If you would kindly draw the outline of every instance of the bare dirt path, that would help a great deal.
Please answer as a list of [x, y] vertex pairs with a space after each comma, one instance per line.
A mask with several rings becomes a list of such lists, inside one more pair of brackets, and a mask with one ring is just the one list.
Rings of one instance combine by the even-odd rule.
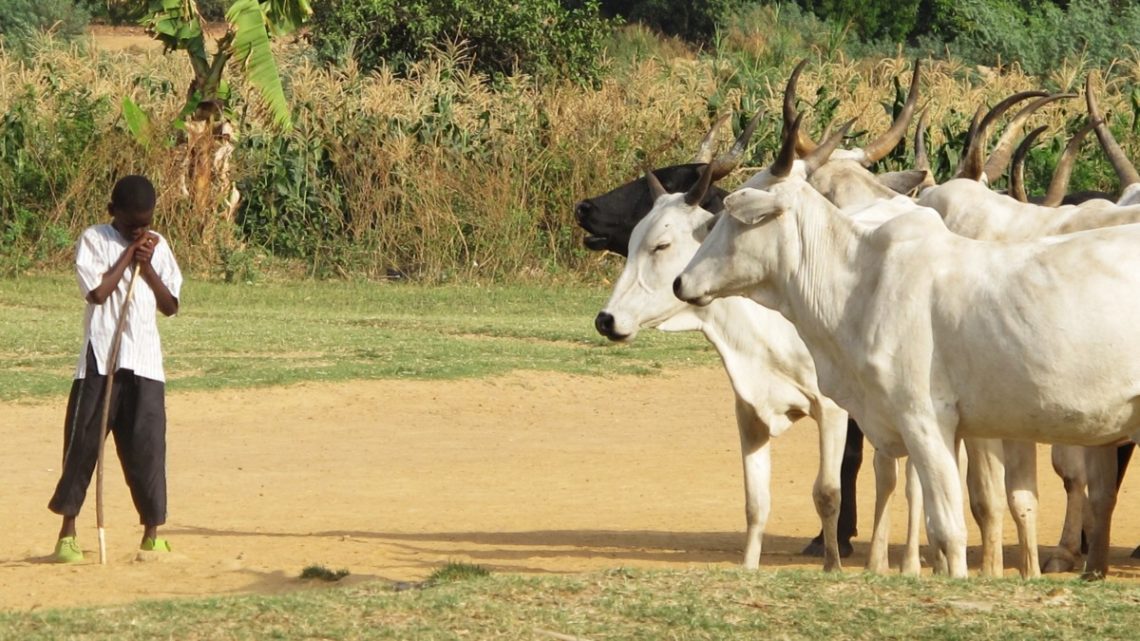
[[[660, 377], [606, 379], [524, 372], [486, 380], [434, 382], [377, 381], [207, 393], [169, 394], [170, 521], [164, 531], [176, 551], [160, 560], [140, 559], [135, 551], [140, 533], [112, 447], [108, 447], [106, 486], [109, 565], [98, 566], [93, 487], [80, 520], [80, 540], [89, 560], [73, 567], [48, 563], [59, 521], [45, 507], [58, 476], [63, 402], [0, 404], [5, 444], [0, 465], [0, 608], [20, 610], [128, 602], [141, 599], [280, 592], [307, 588], [298, 575], [309, 564], [351, 571], [346, 581], [418, 581], [449, 560], [477, 563], [497, 572], [575, 572], [614, 567], [731, 567], [740, 561], [743, 523], [741, 467], [729, 386], [720, 368], [687, 370]], [[774, 442], [773, 507], [761, 563], [765, 567], [819, 567], [796, 553], [819, 528], [810, 496], [818, 443], [813, 424], [806, 422]], [[1126, 479], [1114, 525], [1113, 580], [1136, 579], [1140, 569], [1127, 555], [1140, 538], [1140, 472]], [[1064, 504], [1060, 483], [1049, 467], [1047, 448], [1040, 447], [1042, 545], [1054, 544]], [[850, 572], [862, 567], [871, 528], [873, 481], [869, 455], [859, 482], [861, 509], [855, 555], [845, 562]], [[899, 491], [892, 505], [893, 543], [904, 541], [904, 502]], [[976, 567], [978, 537], [971, 522], [971, 564]], [[1012, 523], [1007, 519], [1006, 542], [1016, 542]]]

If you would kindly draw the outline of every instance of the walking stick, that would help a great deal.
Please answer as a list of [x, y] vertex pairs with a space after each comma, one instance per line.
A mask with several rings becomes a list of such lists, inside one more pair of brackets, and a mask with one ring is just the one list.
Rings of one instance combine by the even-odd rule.
[[138, 279], [141, 265], [136, 262], [125, 298], [123, 302], [113, 335], [107, 365], [107, 373], [104, 394], [96, 472], [96, 510], [100, 565], [106, 565], [106, 553], [103, 500], [104, 456], [105, 442], [108, 430], [109, 414], [113, 381], [121, 339], [129, 306], [135, 285]]

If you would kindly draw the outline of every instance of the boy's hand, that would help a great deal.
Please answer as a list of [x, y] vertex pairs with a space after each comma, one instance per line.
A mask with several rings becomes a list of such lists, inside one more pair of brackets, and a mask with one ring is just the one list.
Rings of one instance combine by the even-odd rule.
[[144, 266], [149, 265], [158, 242], [158, 238], [157, 234], [148, 231], [137, 238], [131, 245], [133, 252], [133, 258], [135, 262]]

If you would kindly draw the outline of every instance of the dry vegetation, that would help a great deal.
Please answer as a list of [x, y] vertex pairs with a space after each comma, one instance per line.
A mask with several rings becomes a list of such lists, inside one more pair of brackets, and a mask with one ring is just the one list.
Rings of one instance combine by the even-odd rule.
[[[598, 87], [540, 86], [523, 76], [497, 86], [469, 71], [463, 49], [457, 46], [418, 66], [409, 77], [317, 67], [298, 44], [283, 43], [278, 49], [297, 123], [290, 133], [271, 132], [239, 109], [239, 142], [233, 158], [235, 177], [246, 201], [235, 226], [220, 216], [220, 207], [196, 207], [181, 195], [186, 149], [166, 144], [142, 146], [124, 129], [119, 102], [128, 95], [150, 115], [159, 140], [177, 140], [168, 125], [177, 114], [190, 72], [184, 57], [139, 47], [47, 47], [27, 61], [0, 52], [0, 110], [34, 136], [19, 142], [5, 135], [6, 155], [22, 146], [24, 170], [38, 169], [46, 186], [18, 205], [32, 214], [22, 236], [2, 247], [6, 272], [65, 265], [77, 230], [103, 217], [107, 190], [114, 177], [129, 171], [151, 175], [161, 191], [159, 227], [172, 239], [190, 272], [239, 276], [262, 269], [269, 255], [303, 265], [309, 273], [382, 277], [398, 272], [430, 280], [541, 277], [595, 270], [600, 259], [582, 250], [572, 213], [573, 203], [636, 176], [643, 166], [683, 162], [716, 112], [737, 111], [737, 125], [755, 109], [766, 108], [769, 115], [756, 136], [751, 166], [766, 162], [777, 139], [783, 82], [796, 59], [773, 62], [772, 43], [739, 31], [729, 33], [723, 47], [732, 51], [709, 56], [679, 55], [675, 44], [661, 48], [674, 56], [615, 61], [614, 70]], [[953, 61], [927, 61], [920, 95], [931, 117], [930, 145], [949, 159], [975, 108], [1028, 88], [1077, 92], [1089, 70], [1078, 61], [1063, 61], [1049, 79], [1030, 78], [1013, 65], [1001, 70], [971, 69]], [[799, 92], [815, 136], [833, 119], [859, 118], [857, 128], [873, 134], [887, 127], [896, 79], [906, 85], [913, 61], [902, 57], [852, 61], [834, 53], [830, 62], [817, 57], [801, 79]], [[1115, 130], [1125, 133], [1131, 124], [1128, 93], [1140, 74], [1135, 60], [1105, 70], [1111, 82], [1096, 84]], [[1046, 138], [1059, 135], [1085, 108], [1080, 99], [1050, 104], [1029, 126], [1050, 125]], [[1138, 159], [1140, 151], [1131, 136], [1121, 135], [1125, 152]], [[1089, 141], [1083, 159], [1099, 163], [1099, 150]], [[747, 177], [743, 170], [725, 181], [730, 185]], [[231, 75], [239, 95], [246, 89]], [[1112, 178], [1102, 166], [1097, 175]]]

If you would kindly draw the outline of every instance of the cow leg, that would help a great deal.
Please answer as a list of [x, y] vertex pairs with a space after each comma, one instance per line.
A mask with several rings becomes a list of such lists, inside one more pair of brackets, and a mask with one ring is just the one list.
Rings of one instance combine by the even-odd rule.
[[823, 526], [824, 542], [824, 571], [841, 570], [840, 556], [837, 537], [841, 495], [840, 480], [842, 462], [847, 434], [847, 413], [835, 406], [821, 408], [816, 420], [819, 427], [820, 467], [813, 489], [813, 498]]
[[927, 536], [937, 572], [944, 562], [946, 573], [953, 578], [967, 577], [966, 550], [966, 530], [963, 512], [963, 500], [961, 482], [957, 464], [955, 442], [956, 416], [937, 420], [920, 416], [908, 419], [902, 417], [898, 430], [904, 439], [909, 456], [918, 471], [922, 484], [923, 506], [926, 514]]
[[1084, 457], [1084, 447], [1058, 444], [1051, 447], [1051, 457], [1053, 468], [1062, 480], [1067, 498], [1065, 515], [1060, 540], [1050, 555], [1045, 560], [1042, 570], [1045, 574], [1074, 571], [1081, 554], [1082, 533], [1086, 522], [1091, 524], [1091, 513], [1087, 519], [1088, 503], [1086, 492], [1087, 481]]
[[901, 574], [911, 576], [918, 576], [921, 572], [920, 549], [920, 534], [922, 525], [923, 509], [922, 485], [916, 468], [908, 456], [906, 467], [906, 494], [908, 505], [908, 518], [907, 537], [904, 555], [901, 565]]
[[[1136, 444], [1131, 441], [1118, 447], [1117, 452], [1117, 459], [1118, 465], [1116, 487], [1118, 493], [1134, 450]], [[1137, 546], [1131, 554], [1131, 558], [1140, 558], [1140, 546]]]
[[1006, 492], [1004, 479], [1006, 471], [1003, 461], [1002, 441], [996, 439], [982, 438], [965, 438], [964, 442], [967, 454], [966, 474], [970, 510], [981, 532], [982, 548], [981, 577], [1001, 577], [1004, 573], [1003, 546], [1003, 526]]
[[1093, 521], [1088, 533], [1089, 551], [1081, 577], [1087, 580], [1099, 580], [1107, 576], [1108, 564], [1108, 551], [1110, 536], [1112, 513], [1116, 503], [1117, 446], [1105, 446], [1089, 447], [1085, 449], [1085, 464], [1088, 477], [1089, 501], [1093, 516]]
[[[838, 526], [839, 549], [841, 558], [846, 558], [854, 552], [850, 539], [857, 535], [857, 477], [863, 458], [864, 435], [854, 420], [849, 418], [847, 422], [847, 433], [840, 473], [840, 487], [841, 495]], [[802, 551], [801, 555], [820, 557], [824, 555], [823, 529]]]
[[1003, 445], [1005, 462], [1005, 478], [1010, 510], [1018, 530], [1020, 550], [1018, 570], [1023, 578], [1040, 578], [1040, 569], [1038, 555], [1036, 530], [1038, 506], [1036, 460], [1036, 443], [1021, 441], [1005, 441]]
[[889, 570], [888, 550], [889, 546], [889, 515], [887, 511], [889, 500], [895, 489], [897, 482], [897, 460], [877, 449], [873, 457], [876, 487], [874, 521], [870, 547], [866, 567], [867, 571], [878, 574], [886, 574]]
[[769, 431], [767, 426], [760, 421], [749, 404], [736, 398], [736, 414], [741, 445], [745, 491], [746, 537], [744, 567], [748, 569], [758, 569], [762, 543], [762, 536], [769, 516], [771, 503], [770, 489], [771, 469], [771, 455]]

